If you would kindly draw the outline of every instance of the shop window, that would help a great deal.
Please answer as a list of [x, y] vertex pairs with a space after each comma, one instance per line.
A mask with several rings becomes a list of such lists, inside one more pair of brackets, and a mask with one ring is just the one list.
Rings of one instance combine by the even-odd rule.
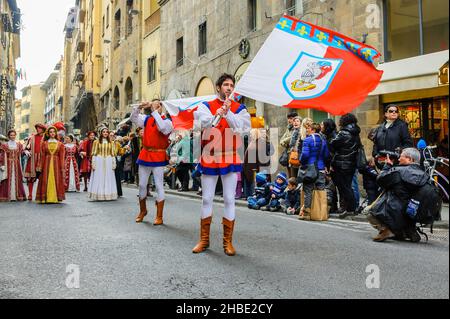
[[408, 124], [409, 132], [414, 141], [415, 146], [421, 138], [425, 139], [428, 145], [437, 145], [448, 136], [449, 125], [448, 120], [448, 99], [443, 97], [442, 98], [426, 99], [399, 104], [400, 114], [400, 118]]
[[386, 61], [392, 61], [445, 50], [448, 50], [449, 22], [449, 0], [384, 0], [385, 21], [385, 33], [386, 37], [385, 42], [385, 57]]

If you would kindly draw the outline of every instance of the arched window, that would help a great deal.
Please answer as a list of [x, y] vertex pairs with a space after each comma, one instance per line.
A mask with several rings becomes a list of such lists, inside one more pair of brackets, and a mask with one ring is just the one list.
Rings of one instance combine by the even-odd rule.
[[116, 86], [114, 90], [113, 100], [113, 104], [116, 110], [119, 110], [120, 106], [120, 92], [118, 87]]

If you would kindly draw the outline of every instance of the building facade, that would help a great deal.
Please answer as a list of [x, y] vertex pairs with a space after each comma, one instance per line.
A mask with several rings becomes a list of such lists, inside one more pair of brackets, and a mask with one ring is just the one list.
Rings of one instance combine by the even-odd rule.
[[16, 59], [20, 57], [20, 25], [21, 17], [20, 10], [17, 6], [16, 0], [0, 0], [0, 12], [1, 16], [0, 29], [0, 112], [0, 134], [6, 134], [7, 131], [14, 126], [15, 104], [14, 105], [17, 78], [16, 63]]
[[161, 87], [160, 82], [161, 78], [160, 69], [161, 53], [160, 49], [161, 45], [160, 29], [161, 17], [161, 11], [157, 0], [152, 0], [143, 2], [142, 12], [143, 11], [141, 24], [143, 28], [141, 67], [141, 76], [142, 100], [146, 101], [150, 101], [154, 99], [161, 98]]
[[110, 64], [109, 69], [111, 80], [110, 113], [110, 121], [113, 128], [131, 113], [130, 105], [141, 101], [141, 75], [142, 33], [143, 31], [141, 22], [142, 18], [142, 6], [143, 1], [131, 0], [121, 1], [115, 0], [110, 2], [111, 6], [111, 37], [108, 39], [104, 38], [104, 42], [110, 42], [111, 54], [109, 60]]
[[[37, 123], [44, 123], [45, 119], [44, 115], [46, 104], [46, 92], [42, 88], [43, 83], [34, 85], [28, 86], [22, 89], [22, 95], [20, 112], [16, 108], [17, 115], [20, 113], [20, 127], [17, 124], [16, 129], [18, 132], [20, 140], [24, 140], [31, 134], [34, 132], [34, 125]], [[15, 122], [18, 124], [19, 122]]]
[[[286, 13], [311, 23], [332, 29], [377, 48], [383, 54], [379, 66], [385, 73], [381, 84], [355, 112], [362, 130], [363, 143], [371, 150], [371, 145], [366, 137], [369, 131], [383, 121], [383, 107], [388, 103], [404, 103], [405, 107], [402, 115], [411, 123], [410, 116], [421, 117], [421, 121], [410, 126], [413, 137], [426, 136], [436, 142], [430, 135], [435, 134], [442, 138], [449, 134], [444, 128], [448, 126], [448, 85], [438, 85], [439, 68], [445, 71], [445, 63], [448, 59], [448, 1], [438, 0], [432, 3], [422, 0], [400, 1], [395, 0], [329, 1], [301, 0], [252, 0], [244, 1], [208, 0], [190, 1], [160, 0], [161, 12], [161, 53], [161, 92], [164, 99], [215, 94], [214, 82], [222, 72], [227, 72], [240, 78], [282, 15]], [[287, 110], [250, 100], [244, 99], [252, 116], [263, 116], [267, 127], [285, 129]], [[318, 123], [331, 115], [313, 110], [297, 110], [302, 117], [310, 117]], [[415, 110], [420, 109], [421, 115], [409, 115], [413, 103]], [[414, 45], [408, 45], [410, 37], [414, 37]], [[420, 133], [414, 133], [414, 127], [421, 127]], [[410, 16], [417, 16], [421, 19], [413, 20]], [[434, 133], [433, 125], [440, 133]], [[414, 67], [421, 64], [422, 68]]]

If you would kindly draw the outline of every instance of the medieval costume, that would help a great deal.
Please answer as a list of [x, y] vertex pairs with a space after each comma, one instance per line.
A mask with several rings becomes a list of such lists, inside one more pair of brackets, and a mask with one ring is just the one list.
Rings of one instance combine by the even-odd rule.
[[217, 183], [220, 176], [223, 186], [223, 193], [225, 208], [225, 213], [223, 219], [223, 245], [224, 251], [227, 255], [231, 256], [235, 255], [235, 250], [232, 244], [232, 238], [235, 221], [235, 195], [238, 178], [237, 174], [242, 172], [241, 158], [237, 152], [242, 145], [241, 135], [247, 134], [251, 128], [251, 122], [250, 115], [247, 111], [246, 106], [233, 101], [227, 114], [223, 116], [219, 123], [214, 127], [212, 127], [215, 115], [219, 109], [223, 107], [224, 102], [219, 98], [210, 102], [206, 102], [198, 107], [194, 114], [196, 129], [203, 129], [202, 144], [203, 149], [199, 169], [202, 175], [202, 194], [203, 200], [201, 216], [201, 229], [200, 240], [196, 247], [195, 246], [192, 253], [200, 253], [206, 250], [209, 246], [210, 226], [212, 219], [213, 202]]
[[22, 201], [26, 200], [26, 196], [22, 178], [21, 156], [24, 150], [23, 145], [13, 140], [10, 140], [6, 143], [0, 145], [0, 169], [4, 169], [6, 172], [6, 179], [0, 182], [0, 202], [17, 201]]
[[88, 192], [89, 199], [96, 201], [109, 201], [116, 200], [118, 197], [115, 173], [116, 165], [116, 160], [115, 143], [108, 140], [110, 139], [100, 137], [100, 139], [94, 142], [92, 152], [92, 168]]
[[77, 162], [78, 146], [74, 143], [65, 144], [65, 186], [66, 192], [80, 192], [80, 179], [78, 166]]
[[[34, 184], [38, 178], [38, 174], [37, 174], [36, 170], [40, 155], [41, 144], [45, 135], [37, 133], [31, 136], [28, 140], [25, 147], [25, 152], [28, 158], [26, 163], [24, 177], [26, 178], [28, 186], [28, 200], [32, 201], [32, 197]], [[46, 126], [42, 124], [35, 124], [36, 131], [39, 128], [45, 132]]]
[[154, 225], [163, 225], [163, 213], [165, 201], [164, 182], [164, 168], [169, 162], [169, 157], [167, 153], [167, 149], [170, 145], [169, 140], [169, 136], [173, 129], [172, 121], [164, 116], [161, 116], [159, 112], [155, 111], [149, 116], [140, 113], [140, 107], [134, 107], [131, 117], [132, 122], [139, 127], [144, 128], [143, 143], [137, 162], [139, 166], [138, 170], [139, 178], [139, 194], [140, 212], [136, 220], [137, 224], [143, 222], [144, 218], [147, 214], [146, 200], [148, 195], [148, 190], [147, 186], [150, 175], [153, 173], [157, 193], [156, 200], [157, 213], [154, 221]]
[[97, 134], [94, 132], [89, 132], [88, 134], [88, 138], [87, 138], [80, 143], [80, 147], [79, 150], [81, 158], [82, 158], [80, 166], [80, 171], [81, 175], [84, 179], [84, 191], [87, 192], [88, 190], [88, 181], [90, 177], [91, 173], [92, 152], [92, 148], [94, 141], [94, 139], [90, 139], [89, 136]]
[[36, 195], [36, 201], [43, 204], [58, 203], [65, 200], [65, 182], [64, 184], [65, 171], [64, 167], [65, 161], [65, 146], [55, 138], [50, 138], [49, 131], [53, 129], [56, 133], [56, 129], [52, 126], [47, 129], [45, 135], [45, 139], [42, 143], [41, 149], [41, 153], [36, 171], [41, 172], [39, 179], [38, 187]]
[[123, 192], [122, 188], [121, 181], [122, 170], [120, 166], [121, 158], [124, 155], [125, 151], [121, 144], [118, 140], [114, 141], [116, 156], [116, 168], [114, 172], [115, 172], [116, 185], [117, 189], [118, 197], [122, 197], [123, 196]]

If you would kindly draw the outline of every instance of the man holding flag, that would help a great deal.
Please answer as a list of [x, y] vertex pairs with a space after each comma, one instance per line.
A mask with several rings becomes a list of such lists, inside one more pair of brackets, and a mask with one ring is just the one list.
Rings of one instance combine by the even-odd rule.
[[[149, 177], [153, 173], [155, 181], [157, 195], [156, 198], [156, 206], [157, 210], [154, 225], [163, 225], [163, 213], [165, 201], [164, 182], [164, 167], [169, 164], [167, 150], [169, 144], [169, 136], [173, 130], [173, 126], [171, 120], [162, 115], [163, 111], [162, 104], [159, 100], [155, 100], [151, 103], [145, 102], [139, 105], [135, 105], [131, 117], [131, 121], [136, 125], [144, 129], [143, 146], [136, 164], [140, 165], [138, 170], [139, 178], [139, 193], [140, 213], [136, 219], [136, 223], [142, 223], [147, 213], [147, 209], [146, 202], [148, 194], [147, 186]], [[142, 109], [151, 110], [151, 115], [149, 116], [140, 113]]]
[[235, 78], [228, 74], [223, 74], [216, 83], [217, 96], [215, 100], [201, 104], [194, 113], [195, 127], [202, 130], [202, 152], [199, 167], [202, 177], [202, 195], [203, 199], [201, 217], [200, 242], [193, 248], [193, 253], [201, 253], [209, 247], [210, 227], [212, 219], [212, 210], [216, 186], [219, 176], [222, 180], [225, 209], [223, 220], [223, 246], [225, 254], [229, 256], [234, 256], [236, 252], [232, 244], [232, 238], [235, 221], [235, 195], [238, 178], [238, 174], [242, 171], [241, 159], [237, 152], [242, 143], [240, 135], [247, 133], [251, 130], [251, 118], [245, 106], [231, 100], [235, 84]]

